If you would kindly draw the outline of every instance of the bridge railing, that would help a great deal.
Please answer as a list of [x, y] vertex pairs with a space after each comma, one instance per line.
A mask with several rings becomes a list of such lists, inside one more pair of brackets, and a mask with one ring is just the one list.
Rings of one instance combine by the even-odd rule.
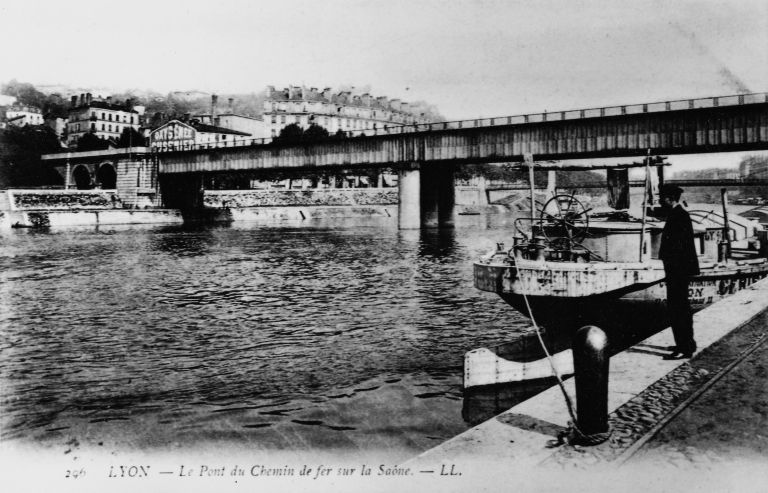
[[[647, 113], [745, 105], [750, 104], [768, 103], [768, 93], [751, 93], [746, 94], [690, 99], [686, 99], [640, 104], [591, 108], [556, 112], [549, 112], [487, 118], [429, 123], [400, 125], [387, 125], [377, 128], [343, 132], [343, 138], [352, 138], [419, 133], [437, 131], [513, 125], [544, 122], [584, 119]], [[255, 138], [251, 139], [239, 139], [222, 142], [174, 145], [151, 145], [152, 151], [158, 153], [267, 145], [280, 141], [275, 138]], [[335, 134], [325, 139], [305, 143], [327, 142], [341, 138]]]

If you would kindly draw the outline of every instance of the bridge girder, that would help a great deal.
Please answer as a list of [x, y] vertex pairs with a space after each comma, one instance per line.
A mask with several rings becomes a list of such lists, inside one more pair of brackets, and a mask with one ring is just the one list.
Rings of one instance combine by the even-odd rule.
[[653, 154], [687, 154], [768, 149], [768, 102], [744, 105], [632, 114], [505, 125], [499, 125], [351, 138], [321, 142], [309, 145], [286, 145], [272, 144], [158, 153], [160, 173], [177, 173], [222, 172], [271, 169], [310, 169], [334, 167], [397, 167], [416, 162], [428, 165], [478, 163], [520, 162], [525, 154], [533, 154], [536, 160], [555, 160], [646, 156], [649, 148]]

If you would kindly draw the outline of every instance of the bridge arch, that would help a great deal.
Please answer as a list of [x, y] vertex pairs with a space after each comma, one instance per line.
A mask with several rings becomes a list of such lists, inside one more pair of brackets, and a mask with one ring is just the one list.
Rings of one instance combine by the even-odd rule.
[[77, 189], [88, 189], [92, 188], [92, 177], [90, 171], [86, 165], [79, 164], [74, 167], [72, 171], [72, 181], [74, 182]]
[[96, 172], [96, 183], [103, 189], [116, 189], [116, 183], [117, 175], [115, 167], [111, 162], [107, 161], [99, 165]]

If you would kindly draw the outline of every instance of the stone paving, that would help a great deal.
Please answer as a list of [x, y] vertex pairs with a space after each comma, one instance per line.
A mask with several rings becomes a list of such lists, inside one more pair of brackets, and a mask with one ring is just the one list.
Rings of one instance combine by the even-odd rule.
[[[601, 462], [625, 461], [632, 458], [634, 446], [643, 445], [640, 441], [650, 433], [679, 406], [686, 406], [686, 400], [713, 379], [725, 372], [730, 364], [735, 363], [743, 353], [756, 345], [763, 346], [768, 325], [768, 312], [764, 312], [754, 319], [695, 357], [690, 362], [679, 367], [652, 385], [612, 413], [609, 418], [612, 434], [609, 440], [597, 446], [587, 447], [564, 445], [543, 464], [548, 465], [558, 464], [564, 467], [582, 467]], [[689, 463], [702, 462], [690, 448], [683, 455]], [[717, 455], [705, 454], [704, 461], [711, 462]], [[666, 455], [674, 456], [678, 453], [670, 449]], [[754, 396], [757, 400], [763, 396]]]

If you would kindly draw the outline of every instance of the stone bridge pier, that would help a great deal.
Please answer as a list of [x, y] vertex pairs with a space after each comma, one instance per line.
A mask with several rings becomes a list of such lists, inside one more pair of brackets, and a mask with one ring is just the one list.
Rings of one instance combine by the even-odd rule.
[[186, 213], [201, 210], [204, 206], [204, 175], [201, 173], [187, 173], [189, 174], [167, 175], [159, 175], [159, 188], [163, 207], [171, 209], [178, 209]]
[[419, 163], [414, 163], [403, 167], [399, 171], [399, 178], [398, 225], [399, 229], [414, 229], [440, 227], [449, 227], [453, 225], [455, 201], [455, 183], [453, 166], [430, 166]]

